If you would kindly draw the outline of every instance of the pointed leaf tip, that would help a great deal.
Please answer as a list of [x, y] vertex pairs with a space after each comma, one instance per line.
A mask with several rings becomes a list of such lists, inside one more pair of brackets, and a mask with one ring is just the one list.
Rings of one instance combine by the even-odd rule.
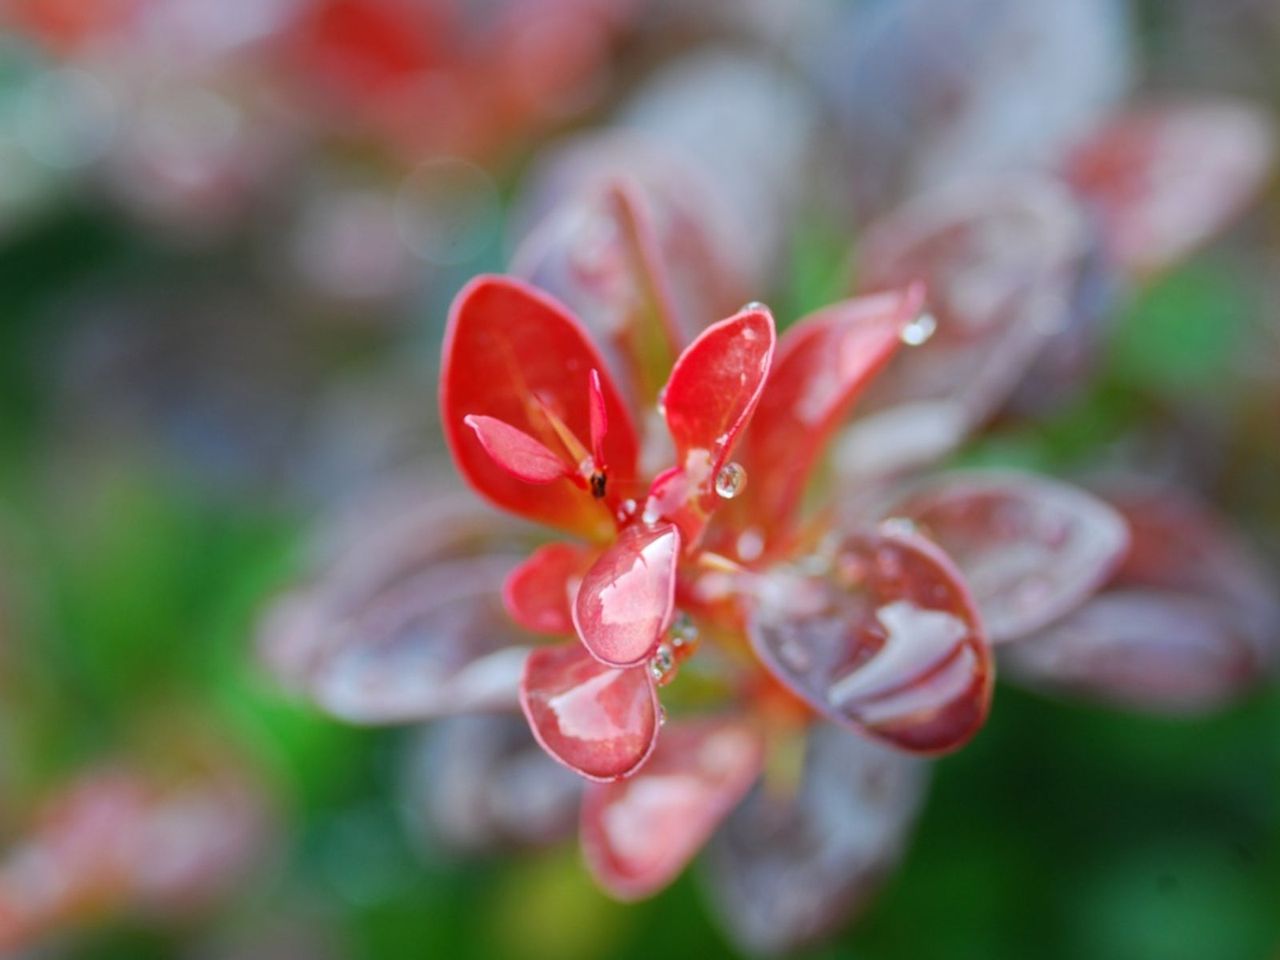
[[564, 461], [540, 442], [522, 431], [498, 419], [481, 415], [467, 415], [463, 422], [473, 430], [485, 451], [497, 465], [515, 477], [528, 483], [543, 484], [572, 475], [572, 471]]

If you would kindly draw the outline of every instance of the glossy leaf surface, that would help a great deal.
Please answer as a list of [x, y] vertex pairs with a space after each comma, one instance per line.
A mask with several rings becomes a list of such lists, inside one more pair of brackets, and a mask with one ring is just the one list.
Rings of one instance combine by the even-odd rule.
[[531, 736], [525, 718], [509, 715], [474, 715], [445, 718], [423, 729], [406, 758], [406, 804], [412, 828], [423, 831], [451, 850], [473, 853], [492, 853], [516, 847], [537, 847], [569, 838], [576, 825], [583, 780], [552, 760]]
[[572, 608], [578, 585], [592, 561], [592, 551], [572, 544], [554, 543], [539, 548], [510, 573], [503, 586], [503, 602], [509, 616], [523, 628], [536, 633], [565, 636], [573, 634]]
[[671, 523], [649, 528], [639, 524], [627, 527], [585, 574], [574, 604], [574, 622], [579, 636], [591, 655], [609, 665], [628, 666], [642, 662], [651, 652], [670, 623], [673, 613], [677, 568], [680, 552], [680, 533]]
[[535, 649], [528, 657], [520, 688], [521, 705], [536, 739], [550, 755], [582, 776], [595, 780], [612, 780], [629, 775], [645, 761], [657, 741], [660, 723], [656, 689], [647, 667], [614, 669], [589, 656], [577, 643]]
[[824, 576], [773, 574], [762, 585], [757, 606], [747, 628], [753, 648], [775, 675], [822, 714], [906, 750], [927, 753], [951, 751], [966, 743], [984, 723], [989, 708], [994, 666], [977, 610], [957, 570], [937, 546], [916, 533], [885, 530], [847, 540], [834, 560], [832, 571]]

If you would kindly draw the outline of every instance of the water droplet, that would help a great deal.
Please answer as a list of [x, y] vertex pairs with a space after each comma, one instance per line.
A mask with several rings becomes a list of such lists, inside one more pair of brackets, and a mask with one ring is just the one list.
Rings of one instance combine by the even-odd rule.
[[667, 720], [667, 712], [665, 706], [660, 704], [659, 706], [658, 719], [658, 723], [659, 727], [664, 726]]
[[684, 613], [679, 613], [672, 624], [670, 641], [673, 648], [678, 650], [695, 643], [699, 636], [699, 630], [690, 617]]
[[746, 469], [736, 462], [729, 462], [722, 467], [716, 476], [714, 488], [717, 495], [724, 499], [732, 499], [738, 496], [745, 488], [747, 480]]
[[740, 312], [757, 311], [767, 311], [768, 309], [767, 305], [759, 301], [750, 301], [741, 308]]
[[661, 685], [669, 681], [675, 666], [674, 650], [668, 643], [662, 643], [657, 648], [649, 664], [651, 675], [655, 682]]
[[937, 326], [937, 321], [932, 313], [925, 311], [919, 314], [900, 331], [900, 338], [903, 343], [909, 346], [918, 346], [927, 342], [935, 333]]

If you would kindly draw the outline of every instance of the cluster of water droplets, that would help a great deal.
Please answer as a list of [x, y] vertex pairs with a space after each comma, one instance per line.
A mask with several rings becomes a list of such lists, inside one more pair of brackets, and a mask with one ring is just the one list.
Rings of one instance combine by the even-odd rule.
[[699, 630], [687, 614], [678, 613], [673, 623], [667, 638], [659, 644], [649, 662], [649, 670], [655, 682], [661, 687], [674, 680], [680, 662], [692, 654], [699, 640]]

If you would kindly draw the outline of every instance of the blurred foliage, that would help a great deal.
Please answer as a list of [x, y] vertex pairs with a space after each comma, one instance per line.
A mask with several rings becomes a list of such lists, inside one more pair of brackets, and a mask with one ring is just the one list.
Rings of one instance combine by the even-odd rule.
[[[252, 751], [278, 784], [291, 827], [284, 860], [263, 885], [262, 903], [301, 896], [356, 958], [616, 958], [729, 956], [730, 950], [709, 923], [690, 875], [650, 903], [622, 908], [595, 891], [569, 848], [509, 862], [458, 863], [431, 849], [418, 856], [395, 807], [395, 753], [406, 733], [353, 731], [285, 701], [254, 665], [251, 636], [263, 600], [296, 570], [306, 516], [278, 505], [220, 496], [144, 459], [98, 466], [92, 479], [76, 477], [76, 497], [42, 455], [48, 411], [44, 372], [50, 306], [69, 282], [102, 271], [138, 269], [127, 235], [98, 213], [77, 208], [8, 242], [0, 255], [3, 528], [21, 601], [10, 614], [3, 709], [23, 777], [39, 782], [181, 716]], [[811, 954], [820, 958], [1222, 960], [1264, 956], [1280, 937], [1280, 694], [1272, 692], [1205, 721], [1162, 721], [1047, 701], [1002, 688], [990, 724], [970, 749], [942, 761], [908, 859], [866, 916], [841, 940]], [[1034, 433], [995, 432], [969, 457], [978, 462], [1062, 467], [1080, 462], [1142, 411], [1192, 390], [1211, 398], [1247, 343], [1253, 304], [1226, 266], [1207, 256], [1162, 281], [1131, 306], [1111, 347], [1109, 368], [1092, 392]], [[833, 232], [816, 227], [796, 244], [795, 286], [785, 296], [792, 315], [827, 299], [846, 261]], [[86, 958], [190, 957], [184, 931], [168, 936], [128, 923], [81, 937], [69, 955]]]

